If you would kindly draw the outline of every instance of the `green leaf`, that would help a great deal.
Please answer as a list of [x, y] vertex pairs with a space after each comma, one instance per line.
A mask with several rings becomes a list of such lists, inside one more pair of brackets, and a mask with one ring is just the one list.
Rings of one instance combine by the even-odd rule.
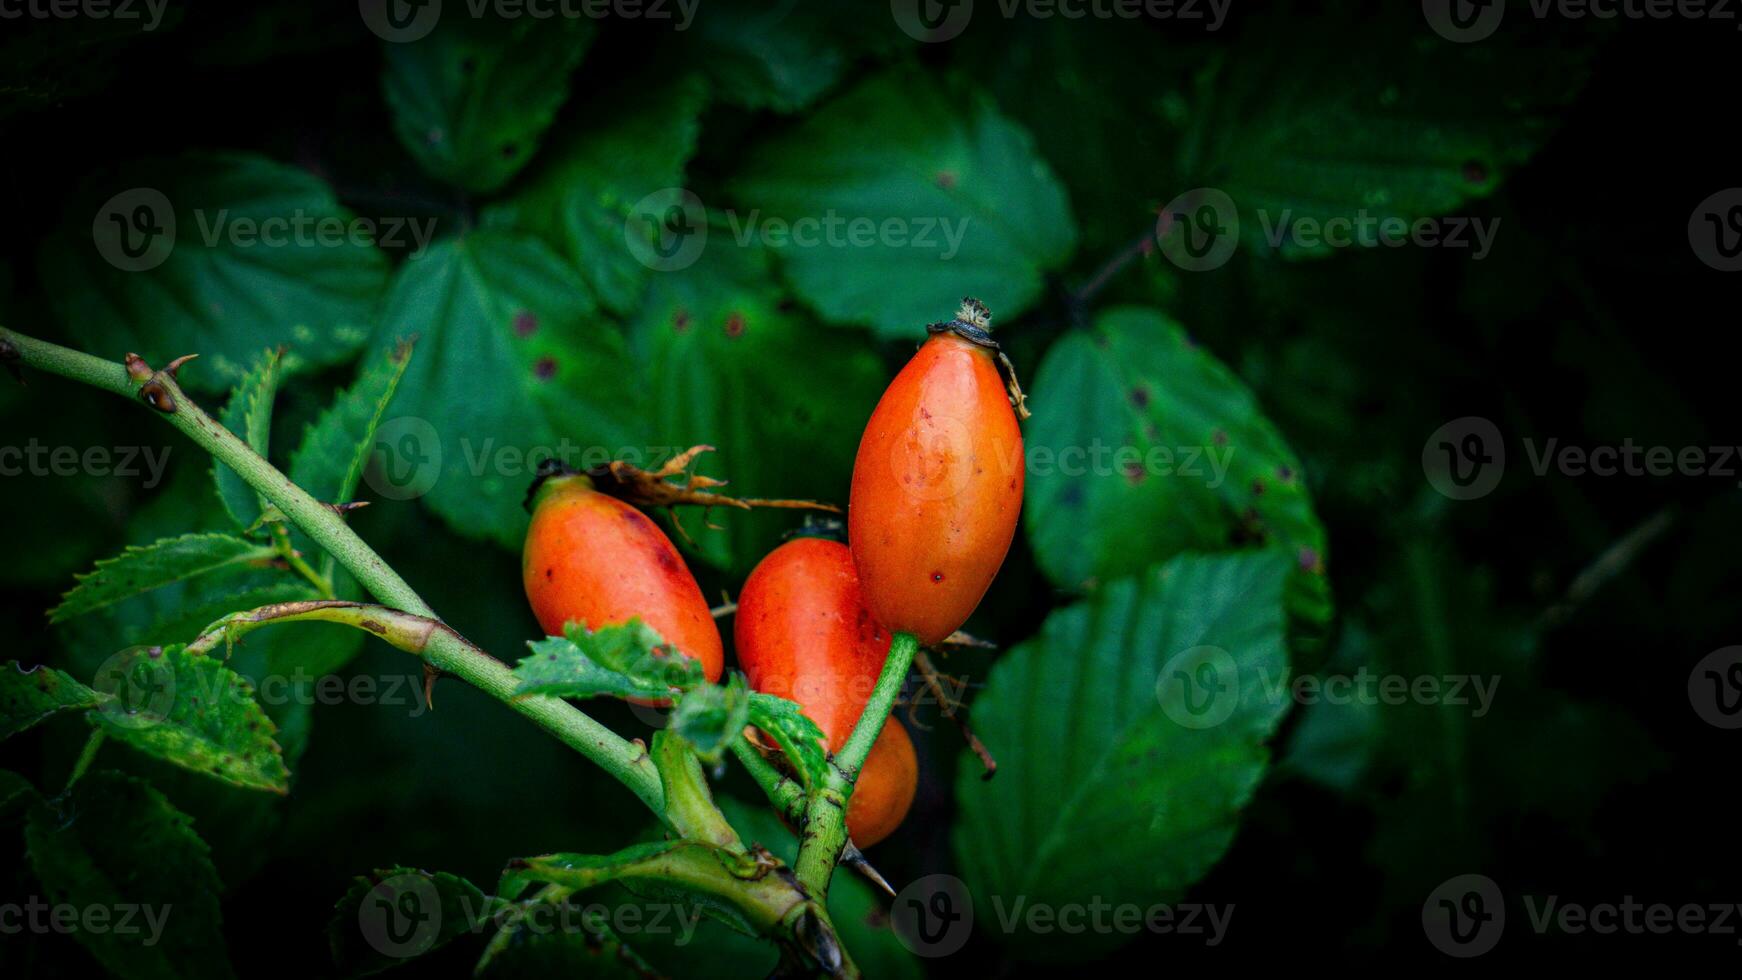
[[102, 703], [103, 697], [64, 672], [40, 664], [27, 670], [16, 662], [9, 661], [0, 665], [0, 741], [11, 737], [62, 711], [90, 709]]
[[375, 445], [375, 436], [410, 362], [413, 350], [409, 344], [397, 347], [383, 357], [374, 358], [363, 368], [354, 384], [340, 394], [304, 432], [300, 446], [291, 457], [288, 475], [291, 481], [325, 503], [351, 503]]
[[706, 91], [695, 76], [659, 80], [637, 77], [589, 98], [589, 116], [583, 123], [564, 127], [507, 199], [484, 213], [485, 225], [509, 227], [538, 235], [566, 258], [599, 305], [619, 315], [632, 312], [651, 270], [628, 248], [626, 226], [636, 205], [653, 193], [683, 186], [685, 164], [694, 152]]
[[[1044, 272], [1063, 263], [1074, 250], [1075, 232], [1063, 189], [1036, 153], [1027, 132], [1001, 115], [983, 92], [902, 66], [871, 78], [753, 150], [728, 189], [736, 206], [730, 231], [735, 239], [764, 238], [777, 249], [796, 291], [829, 320], [872, 325], [883, 337], [919, 339], [922, 327], [956, 308], [964, 294], [980, 298], [1001, 318], [1017, 315], [1040, 297]], [[784, 242], [768, 232], [770, 219], [821, 224]]]
[[52, 623], [59, 623], [158, 588], [221, 570], [270, 559], [274, 554], [272, 550], [236, 536], [221, 534], [191, 534], [158, 541], [146, 546], [129, 546], [117, 557], [98, 561], [91, 572], [77, 576], [77, 584], [48, 615]]
[[[263, 458], [268, 458], [273, 407], [276, 396], [282, 355], [280, 351], [265, 351], [231, 393], [218, 418], [230, 431], [243, 439], [254, 452]], [[213, 473], [218, 495], [226, 510], [240, 528], [250, 532], [261, 524], [267, 514], [277, 511], [232, 468], [214, 459]]]
[[[1180, 189], [1209, 184], [1228, 194], [1239, 210], [1241, 238], [1251, 249], [1293, 256], [1331, 254], [1332, 247], [1296, 241], [1287, 233], [1304, 218], [1321, 224], [1334, 218], [1415, 219], [1444, 214], [1495, 191], [1507, 174], [1532, 156], [1557, 127], [1556, 115], [1584, 86], [1593, 50], [1588, 45], [1535, 43], [1525, 27], [1476, 44], [1451, 44], [1407, 21], [1418, 15], [1394, 6], [1381, 15], [1366, 11], [1359, 19], [1272, 17], [1242, 29], [1239, 42], [1197, 78], [1187, 137], [1179, 143]], [[1360, 244], [1377, 245], [1374, 224]]]
[[[386, 258], [373, 244], [330, 234], [335, 226], [349, 233], [354, 216], [339, 205], [326, 184], [304, 171], [260, 157], [240, 154], [194, 154], [127, 163], [124, 174], [108, 173], [90, 179], [70, 199], [59, 228], [45, 244], [40, 263], [47, 291], [63, 323], [83, 349], [107, 351], [137, 350], [147, 335], [154, 346], [140, 352], [153, 361], [195, 351], [202, 356], [179, 376], [184, 386], [218, 391], [240, 381], [262, 346], [288, 346], [284, 369], [291, 372], [338, 363], [352, 356], [364, 341], [387, 275]], [[123, 271], [135, 262], [126, 249], [153, 267]]]
[[711, 844], [684, 839], [636, 844], [609, 855], [558, 853], [510, 861], [497, 890], [504, 898], [521, 896], [533, 883], [548, 883], [579, 891], [621, 882], [640, 897], [654, 901], [691, 904], [713, 918], [746, 935], [759, 935], [774, 925], [780, 908], [785, 908], [796, 897], [786, 876], [767, 874], [757, 877], [751, 868], [739, 868], [740, 862], [750, 862]]
[[374, 974], [408, 962], [412, 958], [430, 953], [464, 934], [482, 931], [502, 904], [462, 877], [443, 872], [434, 873], [406, 867], [377, 869], [368, 877], [358, 877], [336, 904], [327, 927], [328, 941], [339, 976], [360, 976]]
[[752, 693], [749, 700], [749, 722], [772, 738], [795, 768], [803, 785], [809, 788], [826, 775], [827, 755], [824, 745], [824, 734], [818, 725], [802, 712], [802, 708], [795, 702], [769, 694]]
[[[845, 503], [855, 443], [841, 434], [862, 431], [887, 376], [867, 337], [819, 328], [810, 318], [793, 311], [776, 284], [766, 251], [715, 239], [692, 266], [656, 276], [629, 331], [650, 397], [642, 425], [654, 443], [676, 448], [705, 443], [719, 448], [698, 461], [699, 468], [730, 480], [732, 493], [747, 497], [814, 499]], [[717, 511], [710, 518], [725, 530], [696, 530], [692, 545], [707, 561], [735, 572], [748, 572], [796, 523], [791, 511]]]
[[1030, 467], [1024, 523], [1039, 566], [1057, 584], [1077, 591], [1142, 570], [1188, 550], [1219, 550], [1253, 544], [1280, 547], [1296, 560], [1298, 570], [1290, 587], [1290, 610], [1310, 623], [1323, 624], [1330, 616], [1329, 586], [1324, 574], [1325, 533], [1314, 512], [1299, 463], [1238, 377], [1192, 341], [1179, 325], [1152, 311], [1121, 307], [1104, 313], [1092, 330], [1068, 332], [1049, 351], [1031, 382], [1033, 416], [1026, 434]]
[[689, 690], [705, 683], [701, 664], [667, 644], [657, 632], [636, 617], [627, 623], [590, 631], [584, 623], [569, 623], [565, 637], [528, 642], [532, 655], [521, 660], [514, 673], [519, 682], [517, 695], [538, 694], [579, 698], [605, 696], [666, 699], [674, 689]]
[[73, 934], [107, 971], [126, 980], [201, 980], [233, 976], [226, 954], [219, 903], [220, 885], [206, 845], [193, 830], [190, 819], [147, 783], [112, 772], [89, 772], [53, 810], [46, 806], [32, 809], [25, 834], [30, 864], [52, 903], [91, 909], [138, 908], [130, 931], [119, 928], [119, 910], [106, 929], [82, 928]]
[[677, 35], [687, 63], [698, 65], [709, 77], [718, 98], [737, 106], [789, 113], [805, 108], [840, 80], [860, 53], [886, 54], [897, 50], [906, 39], [888, 29], [887, 13], [875, 4], [832, 5], [796, 3], [759, 4], [749, 0], [720, 0], [700, 6], [692, 28]]
[[669, 722], [669, 729], [690, 743], [699, 757], [706, 763], [717, 762], [733, 739], [741, 734], [749, 718], [749, 693], [744, 675], [734, 672], [724, 684], [704, 684], [689, 690], [679, 699]]
[[404, 262], [388, 298], [379, 338], [381, 349], [396, 348], [402, 339], [417, 335], [425, 355], [413, 359], [403, 378], [393, 414], [376, 432], [377, 463], [365, 475], [377, 495], [398, 501], [428, 493], [428, 504], [458, 531], [519, 549], [527, 518], [521, 503], [540, 455], [563, 455], [565, 446], [616, 447], [631, 445], [629, 420], [635, 418], [639, 401], [624, 342], [592, 305], [586, 285], [549, 248], [522, 233], [486, 230], [443, 242]]
[[[1038, 635], [998, 659], [973, 707], [974, 725], [987, 744], [997, 746], [1000, 778], [983, 782], [971, 757], [957, 768], [955, 850], [978, 909], [1010, 908], [1018, 900], [1057, 908], [1074, 903], [1150, 904], [1175, 901], [1220, 858], [1233, 838], [1237, 817], [1268, 767], [1267, 742], [1287, 707], [1282, 595], [1288, 564], [1281, 556], [1264, 553], [1224, 557], [1184, 556], [1138, 577], [1105, 585], [1093, 598], [1050, 614]], [[1028, 947], [1029, 955], [1045, 951], [1047, 939], [1020, 930], [997, 938]], [[1053, 955], [1080, 955], [1117, 937], [1086, 937], [1067, 948], [1052, 944]]]
[[0, 770], [0, 827], [9, 827], [18, 815], [26, 813], [32, 805], [40, 800], [40, 795], [32, 783], [24, 777], [9, 770]]
[[248, 681], [213, 658], [187, 653], [183, 645], [164, 647], [137, 647], [122, 651], [106, 660], [95, 681], [97, 689], [114, 698], [91, 717], [93, 724], [117, 740], [190, 771], [201, 772], [237, 786], [286, 794], [290, 778], [276, 740], [276, 727], [261, 708]]
[[496, 191], [527, 164], [568, 93], [568, 77], [589, 47], [596, 31], [591, 20], [558, 16], [553, 24], [534, 19], [454, 16], [439, 20], [433, 32], [415, 43], [385, 43], [384, 91], [397, 136], [428, 174], [477, 193]]

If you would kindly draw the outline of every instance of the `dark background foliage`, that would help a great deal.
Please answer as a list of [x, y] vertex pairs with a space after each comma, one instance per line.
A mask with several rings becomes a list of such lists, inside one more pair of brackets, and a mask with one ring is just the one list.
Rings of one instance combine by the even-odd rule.
[[[1226, 846], [1185, 839], [1214, 865], [1154, 899], [1234, 904], [1233, 928], [1218, 947], [1186, 936], [1047, 937], [1045, 956], [1143, 968], [1294, 958], [1428, 961], [1422, 902], [1445, 879], [1481, 872], [1512, 896], [1683, 904], [1734, 901], [1739, 869], [1728, 823], [1735, 734], [1705, 723], [1688, 702], [1692, 665], [1738, 637], [1738, 479], [1732, 475], [1610, 476], [1534, 473], [1524, 442], [1708, 448], [1733, 444], [1734, 355], [1723, 332], [1736, 286], [1689, 248], [1689, 214], [1736, 179], [1729, 137], [1738, 33], [1724, 20], [1536, 20], [1517, 4], [1494, 39], [1458, 46], [1437, 37], [1412, 3], [1273, 10], [1236, 3], [1219, 31], [1176, 21], [1039, 20], [981, 12], [959, 39], [918, 45], [894, 27], [882, 5], [702, 3], [692, 31], [623, 18], [472, 38], [394, 74], [419, 45], [384, 45], [345, 3], [186, 4], [149, 34], [91, 21], [0, 21], [1, 324], [104, 355], [206, 353], [186, 371], [216, 405], [247, 363], [212, 356], [287, 344], [301, 361], [281, 389], [273, 446], [288, 449], [371, 351], [409, 332], [420, 341], [395, 407], [453, 430], [618, 445], [720, 444], [710, 468], [746, 493], [842, 497], [860, 423], [925, 322], [949, 313], [966, 267], [888, 247], [779, 254], [735, 247], [719, 212], [803, 215], [830, 206], [949, 208], [875, 179], [930, 165], [963, 182], [973, 216], [1002, 235], [972, 273], [990, 275], [999, 337], [1031, 382], [1068, 337], [1094, 337], [1112, 306], [1163, 312], [1253, 393], [1225, 422], [1270, 433], [1312, 500], [1282, 486], [1250, 506], [1154, 480], [1085, 517], [1032, 483], [1026, 528], [970, 629], [1010, 651], [1106, 571], [1139, 576], [1183, 551], [1279, 546], [1300, 564], [1321, 560], [1330, 598], [1291, 578], [1289, 644], [1297, 672], [1499, 676], [1492, 712], [1428, 705], [1295, 706], [1271, 740], [1272, 759]], [[105, 747], [104, 763], [151, 776], [214, 849], [229, 955], [239, 973], [330, 973], [324, 926], [353, 874], [400, 863], [492, 881], [507, 857], [556, 850], [609, 850], [647, 830], [647, 815], [609, 778], [475, 691], [444, 681], [431, 712], [346, 702], [317, 706], [289, 798], [264, 800]], [[86, 671], [162, 610], [128, 609], [97, 625], [47, 627], [44, 615], [82, 570], [125, 545], [227, 524], [201, 452], [137, 406], [36, 373], [25, 388], [0, 377], [0, 446], [148, 446], [171, 451], [163, 486], [111, 475], [0, 477], [7, 658]], [[125, 295], [89, 255], [90, 190], [190, 182], [182, 198], [221, 200], [183, 153], [237, 151], [290, 169], [252, 177], [265, 188], [364, 216], [435, 218], [442, 246], [415, 260], [400, 249], [292, 271], [335, 291], [316, 341], [299, 343], [296, 295], [244, 277], [223, 310]], [[352, 522], [456, 628], [507, 659], [538, 633], [519, 589], [519, 475], [485, 488], [455, 476], [419, 502], [378, 501]], [[1491, 255], [1453, 248], [1272, 249], [1246, 212], [1240, 248], [1219, 269], [1187, 272], [1152, 247], [1157, 208], [1203, 185], [1300, 214], [1461, 215], [1499, 223]], [[959, 840], [1006, 816], [963, 799], [978, 786], [954, 728], [919, 707], [920, 800], [874, 861], [896, 885], [958, 866]], [[695, 269], [669, 274], [626, 265], [620, 224], [633, 200], [664, 186], [686, 186], [716, 211], [708, 253]], [[1494, 422], [1509, 454], [1499, 487], [1476, 501], [1448, 500], [1423, 475], [1422, 446], [1441, 425], [1471, 415]], [[1515, 898], [1498, 955], [1548, 961], [1733, 948], [1721, 935], [1536, 935]], [[492, 278], [519, 303], [542, 291], [549, 351], [498, 348], [468, 331], [507, 308], [454, 291], [440, 260]], [[728, 591], [791, 521], [777, 514], [697, 533], [692, 563], [710, 597]], [[4, 767], [57, 787], [83, 739], [84, 722], [60, 718], [0, 747]], [[0, 936], [7, 976], [83, 975], [92, 962], [70, 938]], [[1093, 366], [1056, 370], [1081, 398], [1030, 392], [1062, 441], [1092, 430]], [[1186, 355], [1163, 360], [1153, 410], [1167, 426], [1218, 371]], [[965, 952], [923, 966], [1022, 972], [1035, 950], [982, 930]], [[457, 162], [418, 142], [423, 110], [495, 152]], [[342, 669], [345, 677], [416, 678], [415, 662], [372, 644]], [[0, 886], [9, 900], [33, 889], [16, 833], [5, 831]], [[1070, 845], [1146, 868], [1192, 861], [1088, 838]], [[1010, 781], [1026, 757], [1020, 731], [982, 731]], [[469, 970], [476, 948], [460, 943], [405, 969], [441, 975]], [[979, 685], [1000, 655], [972, 651], [945, 665]], [[474, 75], [445, 115], [423, 80]], [[850, 165], [870, 175], [864, 199], [825, 184]], [[743, 353], [720, 339], [736, 315], [761, 345]], [[562, 393], [534, 386], [544, 356], [555, 357]], [[643, 726], [627, 709], [593, 706], [620, 732]], [[755, 803], [757, 789], [732, 771], [724, 792]], [[663, 328], [685, 313], [700, 325], [689, 340]], [[1165, 342], [1146, 320], [1137, 350]]]

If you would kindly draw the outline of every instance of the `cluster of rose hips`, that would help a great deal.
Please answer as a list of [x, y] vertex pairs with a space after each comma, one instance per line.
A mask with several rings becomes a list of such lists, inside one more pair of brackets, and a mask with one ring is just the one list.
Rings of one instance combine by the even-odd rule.
[[[1019, 517], [1024, 481], [1019, 413], [1027, 415], [1007, 362], [986, 332], [989, 315], [981, 304], [967, 299], [954, 320], [929, 326], [930, 337], [885, 390], [860, 440], [850, 489], [847, 544], [817, 536], [794, 537], [765, 556], [743, 584], [735, 617], [735, 654], [753, 689], [794, 700], [822, 731], [830, 753], [843, 747], [870, 696], [896, 633], [911, 633], [921, 644], [938, 645], [959, 628], [977, 606], [1006, 557]], [[672, 541], [640, 510], [599, 490], [584, 473], [549, 478], [537, 492], [523, 555], [523, 584], [542, 629], [559, 636], [568, 622], [599, 628], [639, 617], [676, 649], [701, 663], [708, 681], [718, 681], [724, 668], [723, 642], [707, 602]], [[913, 802], [918, 780], [917, 758], [904, 726], [893, 720], [884, 725], [854, 785], [847, 816], [848, 833], [858, 846], [871, 846], [896, 830]]]

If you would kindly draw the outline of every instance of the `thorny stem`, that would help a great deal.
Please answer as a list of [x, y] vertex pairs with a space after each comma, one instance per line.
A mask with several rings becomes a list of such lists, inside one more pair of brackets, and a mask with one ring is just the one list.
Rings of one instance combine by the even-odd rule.
[[[771, 763], [744, 737], [740, 736], [732, 744], [732, 751], [755, 781], [760, 785], [773, 807], [795, 828], [802, 828], [805, 822], [807, 797], [801, 784], [783, 773]], [[844, 847], [840, 862], [848, 865], [892, 898], [895, 892], [886, 879], [865, 857], [849, 837]]]
[[890, 651], [874, 688], [847, 741], [835, 755], [821, 785], [814, 788], [809, 799], [796, 868], [800, 880], [811, 893], [822, 899], [847, 841], [845, 816], [853, 785], [904, 684], [919, 643], [913, 633], [899, 632], [893, 638]]
[[[134, 379], [124, 365], [0, 328], [0, 343], [23, 364], [131, 398], [141, 399], [220, 462], [224, 462], [322, 548], [344, 565], [370, 593], [391, 608], [439, 622], [434, 612], [409, 584], [358, 536], [337, 512], [307, 493], [194, 403], [166, 370]], [[619, 736], [572, 705], [552, 696], [516, 696], [517, 683], [508, 667], [445, 627], [431, 632], [421, 654], [430, 667], [459, 677], [529, 718], [620, 780], [657, 814], [663, 812], [663, 793], [658, 774], [643, 748]]]

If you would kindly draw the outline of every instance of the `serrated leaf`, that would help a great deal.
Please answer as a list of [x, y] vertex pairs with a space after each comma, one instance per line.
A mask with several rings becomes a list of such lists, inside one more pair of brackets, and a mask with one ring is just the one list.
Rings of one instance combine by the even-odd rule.
[[400, 141], [429, 175], [475, 192], [496, 191], [531, 160], [545, 132], [568, 95], [568, 78], [588, 48], [597, 30], [590, 20], [562, 16], [549, 23], [542, 19], [455, 16], [438, 20], [433, 32], [414, 43], [385, 43], [384, 93]]
[[521, 660], [513, 672], [518, 680], [517, 695], [537, 694], [581, 698], [604, 696], [665, 699], [674, 689], [689, 690], [705, 683], [701, 664], [667, 644], [657, 632], [636, 617], [627, 623], [591, 630], [583, 623], [569, 623], [564, 637], [528, 642], [532, 655]]
[[188, 653], [183, 645], [164, 647], [134, 647], [107, 659], [94, 682], [98, 690], [114, 698], [90, 717], [93, 724], [113, 738], [190, 771], [204, 773], [240, 787], [288, 793], [289, 775], [275, 737], [277, 729], [256, 701], [251, 683], [213, 658]]
[[76, 585], [49, 614], [51, 623], [59, 623], [158, 588], [218, 571], [268, 559], [274, 555], [272, 550], [237, 536], [221, 534], [191, 534], [158, 541], [146, 546], [129, 546], [117, 557], [99, 561], [92, 571], [78, 576]]
[[[90, 179], [70, 198], [59, 227], [44, 245], [40, 263], [47, 293], [63, 323], [84, 349], [111, 351], [140, 350], [141, 325], [150, 325], [151, 348], [139, 352], [160, 359], [197, 351], [202, 357], [180, 373], [183, 386], [219, 391], [239, 381], [262, 346], [288, 346], [284, 369], [291, 372], [343, 362], [362, 345], [387, 276], [386, 257], [372, 244], [356, 242], [348, 233], [338, 244], [310, 229], [353, 220], [324, 183], [305, 171], [254, 155], [200, 154], [128, 162], [123, 173], [105, 172]], [[137, 255], [143, 262], [161, 256], [162, 263], [133, 272], [122, 268]]]
[[289, 472], [292, 482], [322, 501], [332, 503], [351, 502], [374, 447], [375, 434], [386, 413], [413, 354], [408, 343], [368, 362], [351, 387], [339, 393], [321, 415], [305, 429], [300, 445], [291, 458]]
[[1330, 617], [1330, 594], [1324, 572], [1325, 538], [1297, 460], [1238, 377], [1192, 341], [1179, 325], [1152, 311], [1120, 307], [1103, 313], [1092, 330], [1069, 332], [1050, 349], [1031, 382], [1033, 415], [1025, 434], [1030, 465], [1024, 523], [1039, 566], [1057, 585], [1078, 590], [1134, 573], [1187, 551], [1259, 545], [1283, 548], [1299, 566], [1290, 588], [1291, 612], [1321, 626]]
[[[728, 189], [735, 206], [733, 236], [777, 240], [767, 233], [769, 220], [820, 222], [814, 233], [780, 242], [777, 251], [797, 293], [830, 320], [871, 325], [883, 337], [917, 339], [922, 328], [971, 294], [985, 302], [999, 318], [1014, 317], [1040, 297], [1044, 272], [1065, 262], [1075, 247], [1075, 231], [1063, 189], [1037, 153], [1027, 132], [1001, 115], [985, 94], [965, 84], [936, 79], [909, 65], [881, 73], [814, 111], [793, 127], [753, 149]], [[905, 231], [899, 237], [881, 230], [890, 222]]]
[[690, 743], [698, 757], [708, 763], [718, 762], [730, 742], [741, 734], [749, 718], [749, 691], [743, 675], [735, 672], [722, 684], [703, 684], [686, 691], [679, 700], [669, 720], [669, 729]]
[[824, 745], [824, 734], [818, 725], [802, 712], [802, 708], [795, 702], [769, 694], [751, 693], [749, 701], [749, 722], [772, 738], [793, 765], [803, 785], [809, 789], [826, 775], [827, 755]]
[[[998, 659], [972, 709], [976, 731], [998, 753], [999, 779], [983, 781], [971, 757], [957, 768], [954, 848], [978, 908], [1009, 907], [1020, 897], [1035, 906], [1098, 902], [1147, 905], [1174, 901], [1219, 859], [1232, 840], [1237, 817], [1267, 769], [1267, 741], [1288, 706], [1283, 598], [1288, 562], [1280, 556], [1262, 553], [1219, 557], [1183, 556], [1138, 577], [1107, 584], [1093, 598], [1052, 613], [1036, 636]], [[1033, 954], [1045, 951], [1047, 938], [1020, 930], [997, 935]], [[1070, 954], [1084, 956], [1083, 943], [1074, 943]]]
[[640, 398], [622, 339], [590, 302], [588, 288], [565, 263], [535, 238], [505, 230], [483, 230], [441, 243], [403, 263], [387, 301], [377, 345], [385, 350], [416, 334], [423, 354], [408, 365], [390, 417], [379, 427], [367, 480], [378, 495], [399, 501], [427, 494], [427, 503], [456, 530], [518, 549], [527, 521], [521, 502], [541, 454], [564, 455], [564, 447], [620, 447], [632, 445], [630, 420], [637, 417]]
[[564, 126], [507, 199], [484, 212], [486, 226], [508, 227], [536, 234], [570, 262], [591, 296], [606, 309], [619, 314], [632, 313], [651, 270], [627, 246], [624, 226], [637, 202], [658, 191], [683, 186], [685, 164], [694, 152], [706, 91], [697, 78], [687, 76], [675, 79], [633, 78], [588, 98], [589, 115], [580, 125]]
[[[1360, 218], [1412, 220], [1446, 213], [1489, 193], [1544, 143], [1557, 124], [1556, 115], [1584, 85], [1593, 51], [1587, 44], [1535, 43], [1521, 29], [1475, 44], [1449, 43], [1414, 23], [1417, 13], [1390, 6], [1383, 13], [1316, 18], [1303, 25], [1299, 18], [1278, 16], [1260, 20], [1241, 31], [1240, 41], [1196, 80], [1188, 135], [1179, 145], [1180, 190], [1208, 184], [1228, 194], [1239, 210], [1241, 241], [1261, 253], [1276, 249], [1288, 256], [1327, 255], [1335, 250], [1320, 242], [1296, 241], [1289, 231], [1301, 223]], [[1376, 246], [1380, 227], [1373, 222], [1357, 243]]]
[[46, 806], [33, 808], [24, 834], [30, 862], [51, 903], [87, 908], [137, 908], [133, 929], [79, 929], [73, 934], [108, 972], [128, 980], [205, 980], [233, 976], [226, 954], [219, 903], [221, 886], [206, 846], [192, 828], [190, 819], [147, 783], [112, 772], [89, 772], [53, 810]]
[[[262, 458], [268, 458], [273, 407], [276, 398], [281, 358], [281, 351], [265, 351], [233, 389], [219, 416], [220, 421]], [[225, 463], [214, 460], [212, 471], [219, 499], [236, 524], [248, 534], [262, 524], [272, 506]]]
[[[698, 459], [698, 471], [730, 480], [730, 492], [743, 497], [800, 498], [844, 503], [851, 473], [854, 443], [839, 434], [862, 430], [886, 380], [885, 370], [866, 337], [824, 329], [792, 308], [777, 285], [765, 250], [716, 240], [687, 268], [655, 277], [629, 333], [650, 397], [642, 425], [655, 444], [679, 448], [705, 442], [719, 449]], [[727, 570], [746, 572], [795, 525], [792, 512], [776, 510], [716, 512], [709, 519], [724, 530], [694, 529], [685, 545]]]
[[0, 665], [0, 741], [11, 737], [62, 711], [83, 710], [95, 707], [103, 701], [103, 697], [64, 672], [40, 664], [27, 670], [16, 662], [10, 661]]
[[341, 976], [368, 976], [409, 962], [412, 958], [432, 952], [464, 934], [482, 931], [502, 904], [464, 878], [444, 872], [429, 872], [402, 866], [376, 870], [368, 877], [358, 877], [336, 903], [326, 931], [335, 966]]

